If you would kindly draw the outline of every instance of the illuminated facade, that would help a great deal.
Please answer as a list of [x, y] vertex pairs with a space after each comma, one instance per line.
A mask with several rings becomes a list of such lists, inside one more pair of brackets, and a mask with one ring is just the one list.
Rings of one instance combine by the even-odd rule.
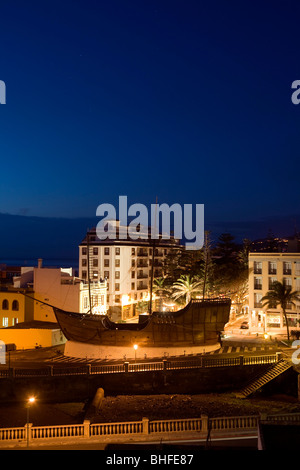
[[0, 328], [4, 328], [14, 326], [20, 322], [29, 321], [33, 320], [33, 315], [34, 305], [32, 300], [20, 293], [20, 289], [16, 289], [12, 287], [10, 287], [0, 291]]
[[[87, 283], [80, 282], [80, 296], [79, 313], [88, 313], [91, 311], [92, 314], [101, 315], [105, 315], [107, 312], [107, 287], [106, 280], [101, 281], [94, 281], [90, 283], [90, 287]], [[91, 303], [91, 308], [89, 307]]]
[[130, 319], [148, 310], [148, 306], [151, 277], [153, 249], [155, 250], [153, 276], [158, 277], [163, 276], [164, 260], [174, 246], [179, 246], [179, 242], [173, 238], [164, 240], [157, 240], [154, 249], [152, 242], [144, 239], [132, 240], [122, 240], [118, 238], [114, 240], [101, 240], [97, 237], [95, 228], [87, 234], [79, 247], [79, 277], [85, 282], [103, 281], [107, 282], [107, 302], [108, 312], [114, 321]]
[[[279, 305], [275, 308], [262, 307], [262, 299], [271, 288], [273, 283], [279, 281], [290, 287], [292, 291], [300, 291], [300, 253], [249, 253], [249, 329], [261, 332], [275, 332], [284, 327], [284, 319]], [[295, 305], [289, 304], [286, 312], [289, 324], [291, 328], [300, 328], [300, 304], [298, 301]]]

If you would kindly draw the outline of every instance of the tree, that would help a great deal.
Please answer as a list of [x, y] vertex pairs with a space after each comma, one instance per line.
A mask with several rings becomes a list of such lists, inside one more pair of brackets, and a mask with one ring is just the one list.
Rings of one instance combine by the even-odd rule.
[[169, 297], [171, 296], [171, 292], [170, 287], [166, 286], [166, 281], [164, 277], [158, 277], [160, 278], [155, 278], [153, 284], [153, 291], [159, 298], [159, 311], [162, 311], [162, 306], [163, 300], [165, 297]]
[[182, 247], [173, 247], [168, 253], [165, 259], [164, 264], [164, 275], [167, 279], [168, 283], [172, 284], [177, 281], [180, 276], [191, 272], [193, 263], [192, 258], [192, 254], [193, 256], [192, 250], [186, 250]]
[[209, 292], [213, 289], [214, 279], [214, 264], [212, 258], [211, 249], [211, 245], [210, 232], [205, 230], [204, 244], [202, 249], [200, 253], [200, 258], [201, 264], [199, 268], [200, 276], [202, 284], [202, 295], [203, 300], [207, 291]]
[[191, 299], [193, 294], [198, 293], [200, 293], [200, 289], [201, 283], [193, 277], [189, 275], [181, 275], [177, 282], [176, 281], [173, 285], [174, 290], [172, 295], [175, 300], [177, 300], [183, 297], [185, 298], [186, 303], [189, 303]]
[[249, 239], [244, 239], [243, 241], [243, 245], [239, 252], [237, 256], [240, 263], [240, 264], [246, 268], [248, 268], [248, 258], [252, 243]]
[[269, 308], [275, 308], [280, 305], [283, 315], [285, 319], [287, 331], [287, 337], [289, 341], [289, 337], [290, 339], [288, 322], [287, 318], [286, 311], [288, 304], [292, 304], [295, 305], [295, 301], [300, 300], [299, 293], [298, 291], [291, 291], [291, 286], [287, 286], [283, 283], [277, 281], [272, 285], [272, 289], [266, 293], [265, 297], [262, 297], [263, 307], [266, 306]]

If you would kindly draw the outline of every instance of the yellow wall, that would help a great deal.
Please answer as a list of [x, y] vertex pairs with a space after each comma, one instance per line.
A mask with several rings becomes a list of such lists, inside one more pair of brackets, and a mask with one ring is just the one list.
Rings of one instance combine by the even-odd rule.
[[0, 331], [0, 340], [4, 342], [5, 344], [14, 343], [18, 349], [32, 349], [37, 346], [48, 347], [57, 345], [65, 342], [65, 338], [59, 330], [43, 329], [15, 329], [2, 328]]
[[[0, 325], [1, 329], [4, 325], [3, 320], [8, 318], [8, 322], [7, 326], [13, 326], [14, 324], [13, 319], [17, 318], [19, 323], [26, 321], [31, 321], [33, 318], [33, 301], [17, 291], [11, 290], [9, 291], [0, 291]], [[12, 305], [14, 300], [18, 300], [19, 307], [17, 311], [12, 309]], [[8, 310], [3, 309], [3, 303], [4, 299], [8, 301]]]

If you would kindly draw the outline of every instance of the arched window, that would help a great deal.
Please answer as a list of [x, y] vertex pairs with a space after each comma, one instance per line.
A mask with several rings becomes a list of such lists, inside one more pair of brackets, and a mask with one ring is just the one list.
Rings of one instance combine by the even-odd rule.
[[19, 302], [16, 300], [15, 299], [12, 303], [12, 310], [15, 311], [19, 311]]
[[9, 303], [7, 299], [4, 299], [2, 303], [2, 310], [8, 310], [9, 308]]

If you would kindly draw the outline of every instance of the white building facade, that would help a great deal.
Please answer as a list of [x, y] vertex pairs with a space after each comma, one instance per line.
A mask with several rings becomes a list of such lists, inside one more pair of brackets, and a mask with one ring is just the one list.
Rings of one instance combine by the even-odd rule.
[[[285, 328], [284, 321], [280, 305], [275, 308], [262, 307], [262, 299], [271, 288], [273, 283], [279, 281], [290, 287], [292, 291], [300, 291], [300, 253], [249, 253], [249, 328], [261, 332], [275, 332]], [[300, 325], [300, 303], [297, 301], [295, 305], [289, 304], [286, 312], [290, 328], [299, 329]]]
[[166, 257], [174, 247], [179, 247], [179, 241], [174, 239], [156, 240], [154, 248], [152, 241], [143, 239], [133, 240], [109, 240], [100, 240], [96, 234], [96, 229], [91, 229], [79, 247], [79, 277], [85, 282], [101, 282], [106, 281], [107, 293], [106, 300], [109, 314], [114, 321], [126, 320], [146, 311], [150, 296], [150, 289], [153, 253], [154, 249], [153, 278], [162, 276]]

